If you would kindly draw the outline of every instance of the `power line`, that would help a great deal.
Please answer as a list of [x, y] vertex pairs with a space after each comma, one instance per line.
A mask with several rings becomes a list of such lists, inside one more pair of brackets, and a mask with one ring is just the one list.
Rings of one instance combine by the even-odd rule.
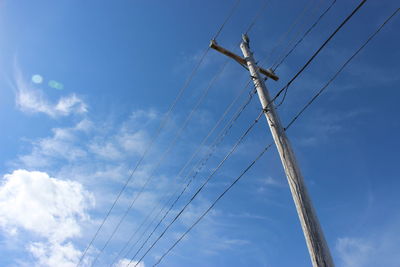
[[[135, 255], [135, 256], [147, 242], [151, 237], [161, 223], [169, 213], [175, 204], [180, 198], [205, 165], [211, 157], [215, 151], [217, 146], [222, 142], [224, 138], [228, 133], [242, 113], [246, 108], [252, 99], [255, 92], [254, 90], [249, 96], [247, 100], [226, 125], [218, 135], [214, 142], [211, 146], [210, 152], [206, 155], [204, 159], [200, 160], [198, 164], [194, 166], [199, 166], [192, 176], [188, 181], [179, 195], [175, 200], [173, 204], [172, 204], [156, 226], [154, 227], [152, 231], [148, 237], [144, 242], [142, 246]], [[131, 249], [125, 256], [126, 257], [128, 256], [135, 245]], [[192, 173], [196, 167], [194, 167], [190, 173]], [[248, 82], [245, 88], [251, 83]], [[178, 192], [176, 191], [173, 195], [174, 195]], [[171, 198], [167, 203], [172, 199]], [[184, 179], [188, 178], [188, 176]], [[167, 207], [165, 206], [163, 209]], [[158, 217], [157, 215], [155, 219]]]
[[[211, 150], [205, 158], [199, 162], [200, 166], [188, 181], [186, 185], [183, 187], [181, 192], [170, 206], [169, 208], [153, 229], [141, 246], [136, 252], [133, 257], [134, 259], [141, 250], [157, 229], [165, 219], [166, 217], [185, 192], [189, 187], [191, 183], [196, 177], [200, 172], [203, 167], [204, 167], [215, 151], [217, 146], [221, 143], [232, 127], [237, 120], [250, 102], [252, 98], [255, 93], [255, 90], [249, 97], [239, 111], [233, 116], [231, 120], [224, 128], [213, 143]], [[130, 254], [130, 250], [126, 255], [126, 256]], [[192, 171], [195, 169], [193, 167]]]
[[275, 73], [276, 70], [286, 59], [297, 47], [304, 39], [318, 24], [322, 19], [329, 11], [336, 2], [336, 0], [333, 0], [331, 4], [329, 6], [308, 29], [303, 35], [296, 43], [283, 57], [279, 62], [279, 63], [272, 67]]
[[228, 59], [222, 66], [220, 70], [216, 73], [209, 83], [205, 88], [202, 94], [198, 100], [195, 106], [194, 106], [181, 127], [176, 134], [174, 138], [156, 164], [156, 166], [153, 170], [152, 174], [148, 177], [136, 195], [132, 200], [129, 206], [125, 211], [123, 215], [117, 224], [114, 228], [111, 234], [97, 254], [95, 258], [92, 262], [92, 266], [94, 265], [99, 257], [112, 239], [131, 210], [136, 202], [137, 199], [141, 196], [145, 189], [154, 177], [155, 170], [157, 170], [166, 158], [168, 154], [173, 148], [196, 111], [207, 95], [209, 91], [216, 81], [224, 71], [228, 61]]
[[280, 90], [274, 97], [271, 102], [272, 102], [287, 88], [306, 68], [319, 53], [327, 44], [333, 37], [346, 23], [359, 9], [366, 1], [367, 0], [363, 0], [352, 12], [337, 28], [328, 38], [320, 47], [311, 57], [303, 66], [292, 78], [287, 84], [287, 85]]
[[[245, 92], [249, 85], [249, 83], [246, 84], [246, 85], [232, 101], [225, 110], [219, 119], [214, 126], [209, 132], [207, 135], [198, 146], [196, 150], [192, 155], [191, 157], [185, 164], [181, 169], [178, 174], [177, 177], [179, 177], [190, 163], [198, 154], [203, 146], [216, 129], [218, 128], [221, 123], [233, 106], [238, 100], [241, 95]], [[138, 229], [134, 232], [115, 258], [113, 262], [113, 263], [119, 258], [121, 254], [126, 248], [132, 240], [138, 231], [143, 225], [148, 218], [152, 215], [156, 208], [156, 205], [153, 210], [151, 212], [141, 224]], [[163, 199], [166, 197], [168, 192], [167, 192], [160, 198]], [[222, 131], [218, 136], [223, 134], [223, 131]], [[160, 213], [157, 214], [155, 218], [156, 219]], [[163, 210], [162, 208], [160, 212], [164, 211]], [[168, 205], [169, 201], [168, 199], [167, 203]], [[194, 166], [192, 170], [193, 171], [194, 170]], [[175, 195], [176, 191], [173, 195]], [[151, 222], [150, 225], [152, 224]]]
[[[313, 56], [299, 72], [295, 76], [288, 84], [286, 88], [287, 90], [287, 88], [297, 77], [307, 66], [319, 52], [333, 36], [344, 24], [357, 10], [366, 0], [364, 0], [350, 16], [350, 17], [347, 18], [343, 24], [339, 26], [339, 28], [334, 32], [335, 33], [328, 38], [328, 39], [317, 52]], [[280, 92], [281, 94], [281, 91]]]
[[280, 35], [279, 39], [275, 42], [275, 44], [271, 50], [271, 52], [264, 58], [263, 58], [261, 62], [266, 62], [273, 56], [275, 52], [278, 48], [282, 44], [284, 40], [292, 31], [299, 23], [303, 17], [308, 11], [311, 8], [314, 1], [314, 0], [310, 0], [310, 1], [307, 6], [306, 4], [300, 14], [296, 18], [292, 23], [288, 29], [287, 31]]
[[131, 172], [123, 186], [117, 195], [116, 199], [113, 202], [110, 208], [107, 212], [100, 225], [97, 229], [94, 235], [82, 254], [76, 266], [79, 266], [85, 256], [100, 232], [119, 199], [132, 179], [134, 174], [143, 161], [145, 157], [152, 147], [160, 134], [165, 127], [169, 119], [172, 112], [183, 93], [187, 88], [195, 75], [200, 66], [203, 62], [209, 50], [210, 49], [206, 49], [201, 57], [199, 61], [184, 84], [184, 85], [180, 90], [177, 96], [172, 104], [169, 108], [166, 114], [162, 120], [155, 134], [149, 144], [144, 151], [140, 158]]
[[[168, 225], [164, 230], [151, 245], [147, 250], [144, 255], [140, 258], [138, 262], [140, 262], [148, 253], [163, 236], [166, 232], [171, 226], [180, 216], [186, 209], [188, 206], [197, 196], [207, 184], [210, 180], [215, 174], [223, 165], [236, 149], [242, 142], [244, 139], [253, 128], [256, 124], [261, 116], [262, 116], [263, 112], [261, 112], [254, 121], [241, 136], [231, 149], [224, 158], [213, 171], [208, 177], [205, 181], [186, 204], [185, 205]], [[133, 257], [128, 265], [129, 266], [132, 262], [134, 258], [135, 257]]]
[[[309, 65], [315, 58], [323, 49], [329, 42], [350, 19], [365, 3], [368, 0], [362, 0], [358, 6], [349, 14], [335, 30], [313, 54], [309, 59], [302, 67], [290, 80], [283, 88], [279, 90], [275, 97], [271, 101], [275, 101], [278, 96], [284, 91], [288, 89], [289, 87], [297, 78]], [[277, 106], [278, 107], [283, 103], [285, 96], [282, 100]], [[284, 97], [285, 95], [286, 97], [286, 91], [285, 93]]]
[[[149, 144], [146, 148], [138, 161], [128, 177], [128, 178], [119, 192], [116, 198], [97, 229], [94, 235], [85, 249], [80, 258], [76, 266], [79, 266], [90, 248], [100, 232], [119, 199], [132, 179], [133, 175], [141, 164], [153, 145], [160, 134], [165, 127], [171, 115], [172, 111], [175, 107], [177, 103], [180, 99], [184, 91], [187, 89], [193, 78], [204, 61], [204, 60], [210, 49], [211, 48], [207, 47], [187, 79], [184, 84], [179, 90], [178, 94], [169, 108], [166, 114], [162, 120], [159, 127], [156, 132]], [[218, 30], [214, 36], [214, 40], [219, 36], [226, 24], [231, 18], [237, 7], [240, 1], [241, 0], [236, 0], [236, 1], [229, 14]]]
[[258, 11], [253, 20], [249, 25], [246, 31], [244, 32], [247, 34], [251, 31], [256, 22], [261, 16], [262, 14], [266, 9], [269, 4], [269, 2], [268, 1], [264, 1], [264, 3]]
[[250, 170], [253, 166], [264, 154], [273, 144], [274, 143], [271, 143], [265, 147], [258, 155], [242, 172], [214, 201], [211, 205], [183, 234], [175, 242], [160, 258], [153, 266], [155, 266], [159, 264], [162, 260], [179, 242], [197, 225], [207, 214], [217, 203], [241, 178]]
[[395, 15], [399, 12], [400, 8], [397, 8], [384, 22], [357, 50], [351, 55], [339, 69], [331, 78], [306, 104], [293, 118], [289, 123], [285, 129], [288, 129], [302, 114], [322, 93], [337, 77], [342, 71], [365, 47], [380, 31]]
[[285, 54], [295, 41], [300, 35], [302, 31], [303, 27], [304, 28], [308, 21], [307, 18], [308, 17], [312, 16], [320, 7], [323, 2], [324, 1], [317, 1], [312, 9], [312, 7], [310, 7], [310, 9], [309, 14], [303, 14], [308, 16], [298, 25], [297, 31], [294, 32], [291, 37], [287, 42], [287, 43], [284, 48], [283, 47], [279, 53], [278, 53], [274, 62], [271, 67], [271, 69], [274, 69], [275, 64], [278, 62], [279, 62], [280, 58]]
[[[255, 24], [262, 12], [260, 11], [264, 11], [266, 9], [268, 1], [267, 3], [267, 0], [258, 13], [250, 24], [247, 30], [247, 32], [251, 30], [251, 29]], [[137, 231], [136, 230], [134, 234], [128, 241], [128, 243], [126, 243], [120, 252], [115, 259], [117, 259], [125, 248], [126, 248], [127, 244], [130, 242]], [[245, 90], [249, 84], [248, 82], [245, 88], [242, 89]], [[213, 38], [216, 39], [218, 35], [218, 34]], [[248, 102], [245, 104], [245, 108], [247, 106]], [[243, 110], [241, 110], [239, 114], [240, 115]], [[211, 133], [214, 129], [208, 134], [210, 135]], [[140, 227], [144, 224], [142, 223], [139, 227]], [[158, 216], [158, 215], [154, 218], [156, 219]], [[210, 153], [210, 157], [212, 154], [213, 153]], [[238, 4], [239, 1], [235, 3]], [[222, 119], [224, 116], [220, 118]], [[250, 97], [249, 102], [251, 99]], [[189, 163], [190, 161], [186, 162]], [[186, 166], [182, 169], [183, 170]], [[167, 204], [169, 201], [168, 199]], [[153, 208], [152, 213], [154, 210]], [[159, 211], [162, 212], [162, 211], [163, 210]], [[149, 216], [145, 217], [148, 218], [148, 217]], [[135, 246], [134, 244], [133, 248]], [[115, 262], [115, 261], [116, 260], [112, 261]], [[232, 14], [231, 12], [231, 14], [230, 17]], [[232, 103], [231, 106], [233, 103], [232, 101]], [[228, 111], [227, 109], [226, 112]], [[208, 138], [207, 136], [206, 139]], [[178, 176], [180, 175], [179, 173]], [[200, 149], [200, 146], [199, 147]], [[186, 188], [185, 189], [186, 191]]]
[[231, 18], [235, 12], [240, 2], [240, 0], [236, 0], [230, 11], [230, 12], [223, 23], [222, 24], [215, 35], [214, 35], [213, 39], [215, 39], [216, 40], [222, 31], [226, 24]]
[[[305, 67], [304, 66], [303, 67], [295, 76], [295, 78], [292, 78], [288, 84], [294, 81], [294, 79], [298, 77], [299, 75], [312, 60], [319, 52], [323, 48], [321, 48], [322, 47], [326, 45], [327, 41], [325, 41], [323, 45], [319, 49], [305, 65]], [[132, 262], [134, 258], [138, 253], [147, 241], [151, 236], [151, 234], [135, 254], [131, 261]], [[283, 87], [274, 97], [272, 100], [272, 102], [277, 99], [277, 97], [281, 94], [284, 89]], [[152, 245], [148, 251], [147, 250], [144, 256], [148, 253], [148, 252], [155, 244], [157, 241], [158, 243], [159, 237]], [[160, 224], [163, 219], [159, 222], [158, 226]], [[168, 229], [171, 224], [167, 227], [166, 231]], [[154, 229], [152, 233], [155, 231]], [[162, 235], [165, 233], [164, 231]], [[172, 224], [174, 222], [173, 220]], [[156, 228], [158, 227], [157, 225]], [[140, 259], [139, 262], [141, 261]]]
[[[395, 15], [399, 12], [400, 8], [397, 8], [371, 36], [351, 55], [339, 69], [325, 85], [319, 90], [317, 94], [313, 96], [299, 112], [298, 112], [284, 129], [286, 132], [290, 127], [302, 114], [315, 100], [337, 77], [341, 72], [364, 48], [380, 31]], [[226, 189], [222, 192], [205, 212], [181, 235], [175, 242], [160, 258], [153, 266], [158, 265], [167, 254], [188, 234], [205, 216], [216, 204], [243, 176], [262, 156], [274, 143], [270, 143], [270, 144], [266, 146], [256, 158]]]
[[[261, 14], [261, 11], [265, 10], [266, 6], [267, 8], [267, 0], [264, 6], [263, 4], [263, 6], [250, 24], [247, 30], [247, 32], [251, 30], [251, 29], [255, 24], [257, 20]], [[223, 28], [226, 23], [230, 18], [233, 14], [234, 9], [236, 8], [240, 1], [237, 1], [231, 11], [231, 12], [223, 24], [220, 29], [214, 37], [214, 39], [216, 39], [220, 33], [222, 28]], [[138, 230], [137, 229], [134, 233], [118, 254], [116, 258], [114, 259], [117, 259], [128, 244], [131, 241], [135, 234]], [[180, 170], [183, 171], [188, 163], [190, 163], [191, 160], [189, 160], [185, 166]], [[213, 132], [214, 128], [211, 132], [210, 130], [209, 136]], [[245, 90], [249, 84], [249, 82], [244, 89], [242, 90]], [[139, 227], [140, 228], [144, 223], [143, 221]], [[151, 213], [151, 214], [154, 212], [155, 208], [154, 208]], [[151, 215], [148, 215], [145, 220], [150, 216]], [[105, 246], [106, 246], [109, 241], [108, 240]], [[207, 136], [204, 141], [208, 138]], [[177, 175], [180, 176], [180, 173]], [[248, 102], [247, 104], [244, 106], [247, 106]], [[221, 117], [221, 118], [222, 119], [224, 116]], [[227, 108], [226, 113], [228, 110]], [[193, 154], [192, 159], [194, 156]], [[157, 214], [156, 219], [158, 216]], [[167, 204], [169, 202], [168, 200]], [[115, 262], [115, 261], [116, 260], [112, 261]], [[232, 101], [232, 103], [231, 106], [233, 103]], [[218, 124], [217, 122], [217, 124], [216, 127]], [[103, 246], [103, 248], [102, 251], [104, 248]]]

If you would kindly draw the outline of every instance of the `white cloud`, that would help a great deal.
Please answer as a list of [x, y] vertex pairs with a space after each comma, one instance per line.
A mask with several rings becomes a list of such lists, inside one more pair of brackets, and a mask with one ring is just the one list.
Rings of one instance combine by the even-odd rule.
[[133, 133], [122, 131], [117, 137], [118, 142], [121, 147], [128, 152], [138, 154], [142, 154], [144, 151], [149, 142], [146, 133], [142, 131], [138, 131]]
[[[128, 259], [121, 259], [121, 260], [117, 262], [114, 266], [115, 267], [124, 267], [128, 266], [129, 262], [130, 264], [130, 260]], [[145, 267], [145, 264], [142, 262], [141, 262], [136, 266], [139, 267]], [[135, 261], [132, 261], [132, 262], [129, 266], [134, 266], [139, 262]]]
[[31, 242], [26, 245], [26, 249], [38, 260], [36, 266], [57, 266], [64, 267], [75, 266], [79, 259], [81, 252], [74, 247], [67, 239], [81, 235], [81, 223], [90, 221], [86, 211], [94, 205], [94, 199], [91, 193], [85, 190], [82, 185], [74, 181], [66, 180], [65, 181], [50, 177], [47, 173], [36, 171], [16, 170], [11, 173], [3, 176], [3, 182], [0, 188], [0, 228], [6, 233], [16, 236], [20, 230], [27, 231], [34, 234], [41, 240], [45, 239], [47, 241]]
[[134, 121], [143, 120], [152, 120], [156, 119], [158, 114], [157, 113], [156, 111], [152, 109], [148, 110], [139, 109], [134, 111], [133, 111], [130, 116], [130, 120]]
[[0, 189], [0, 227], [6, 230], [13, 229], [24, 229], [35, 233], [52, 241], [61, 242], [68, 238], [80, 235], [79, 221], [87, 220], [86, 210], [94, 204], [93, 196], [78, 183], [73, 181], [64, 181], [50, 177], [47, 173], [35, 171], [20, 170], [16, 170], [11, 173], [3, 176], [4, 181]]
[[30, 244], [27, 248], [38, 261], [36, 266], [46, 266], [69, 267], [74, 267], [79, 261], [81, 255], [81, 251], [75, 249], [73, 245], [69, 242], [63, 245], [56, 243], [51, 243], [35, 242]]
[[29, 113], [44, 113], [52, 117], [67, 116], [73, 114], [82, 114], [87, 112], [87, 106], [85, 102], [74, 94], [67, 96], [59, 98], [56, 103], [51, 103], [45, 96], [41, 90], [33, 87], [29, 82], [25, 81], [20, 70], [16, 66], [15, 71], [16, 102], [17, 107], [22, 111]]
[[338, 266], [351, 267], [373, 267], [377, 266], [394, 267], [399, 266], [400, 259], [400, 255], [398, 252], [400, 244], [400, 233], [399, 226], [400, 220], [396, 214], [393, 218], [389, 213], [387, 217], [379, 226], [365, 231], [365, 234], [356, 237], [352, 236], [348, 236], [337, 239], [335, 248], [338, 254]]
[[[90, 152], [101, 158], [109, 160], [121, 160], [130, 158], [133, 156], [138, 156], [142, 154], [150, 143], [150, 139], [146, 131], [142, 129], [143, 125], [137, 124], [145, 118], [149, 118], [151, 112], [139, 111], [130, 117], [128, 121], [124, 122], [119, 126], [110, 127], [110, 130], [105, 127], [99, 127], [106, 132], [97, 133], [97, 135], [92, 137], [88, 147]], [[113, 134], [113, 132], [116, 128], [117, 129]]]
[[40, 139], [32, 143], [33, 147], [31, 153], [23, 155], [19, 157], [20, 162], [22, 162], [24, 166], [31, 167], [42, 167], [51, 164], [53, 160], [58, 159], [73, 161], [87, 156], [87, 151], [76, 144], [77, 140], [77, 134], [80, 132], [88, 132], [91, 126], [91, 122], [87, 120], [83, 120], [74, 127], [70, 128], [56, 128], [52, 129], [53, 135], [49, 137]]
[[119, 149], [115, 145], [115, 144], [111, 142], [107, 142], [103, 143], [100, 141], [93, 141], [89, 146], [90, 151], [100, 157], [105, 159], [118, 160], [122, 159], [122, 154]]
[[282, 183], [281, 183], [277, 180], [269, 176], [261, 180], [262, 184], [268, 186], [282, 186]]
[[298, 138], [298, 143], [303, 146], [315, 146], [326, 142], [330, 142], [334, 136], [341, 134], [352, 132], [357, 125], [357, 122], [362, 121], [361, 118], [368, 116], [370, 112], [365, 109], [354, 109], [350, 110], [341, 112], [335, 111], [334, 113], [321, 110], [315, 112], [305, 119], [299, 128], [302, 131], [304, 131], [302, 136]]
[[368, 241], [360, 239], [351, 238], [345, 237], [347, 238], [339, 238], [337, 242], [336, 248], [339, 253], [344, 266], [351, 267], [358, 267], [365, 266], [369, 262], [369, 258], [367, 255], [371, 254], [374, 250], [374, 247]]

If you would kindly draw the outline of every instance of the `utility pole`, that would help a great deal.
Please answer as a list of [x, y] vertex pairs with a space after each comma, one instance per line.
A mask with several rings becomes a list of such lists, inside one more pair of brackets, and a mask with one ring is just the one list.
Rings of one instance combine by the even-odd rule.
[[307, 190], [293, 151], [284, 129], [281, 123], [263, 79], [260, 74], [261, 73], [274, 80], [280, 79], [271, 71], [263, 69], [257, 66], [249, 47], [249, 39], [247, 35], [243, 35], [243, 40], [240, 45], [244, 58], [241, 57], [221, 47], [212, 39], [210, 47], [232, 58], [248, 69], [255, 86], [269, 126], [280, 156], [300, 221], [306, 241], [313, 267], [333, 267], [334, 265], [330, 252]]

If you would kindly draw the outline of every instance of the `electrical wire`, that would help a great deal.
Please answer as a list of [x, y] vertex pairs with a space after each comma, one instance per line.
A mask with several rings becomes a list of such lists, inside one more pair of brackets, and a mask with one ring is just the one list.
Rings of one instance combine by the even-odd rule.
[[[208, 177], [205, 181], [198, 189], [188, 202], [185, 205], [168, 225], [164, 230], [151, 245], [138, 261], [135, 266], [141, 261], [163, 236], [166, 232], [171, 226], [180, 216], [186, 209], [189, 205], [197, 196], [208, 183], [210, 180], [215, 174], [224, 164], [229, 157], [234, 153], [237, 148], [248, 134], [254, 127], [257, 123], [259, 119], [264, 112], [261, 112], [254, 121], [241, 136], [231, 149], [224, 158], [213, 171]], [[134, 258], [135, 257], [133, 257], [130, 262], [127, 266], [128, 266], [133, 262]]]
[[309, 11], [308, 10], [312, 8], [312, 3], [313, 5], [314, 0], [310, 0], [310, 1], [307, 6], [306, 4], [301, 12], [292, 23], [288, 29], [287, 31], [280, 35], [279, 39], [275, 42], [275, 44], [271, 50], [271, 51], [266, 57], [261, 60], [262, 63], [268, 62], [270, 58], [274, 55], [276, 50], [281, 46], [283, 42], [286, 38], [300, 22], [305, 14]]
[[245, 32], [246, 35], [248, 35], [248, 34], [252, 29], [257, 21], [261, 16], [262, 14], [266, 9], [269, 4], [269, 1], [264, 1], [264, 3], [259, 9], [253, 20], [249, 25]]
[[216, 33], [213, 38], [215, 41], [218, 38], [223, 29], [227, 23], [231, 18], [235, 12], [240, 2], [240, 0], [236, 0], [229, 13], [225, 20]]
[[309, 100], [306, 104], [293, 118], [289, 123], [285, 129], [288, 129], [302, 114], [326, 89], [337, 77], [348, 64], [362, 51], [365, 47], [381, 30], [395, 15], [399, 12], [400, 8], [397, 8], [380, 26], [353, 54], [349, 57], [339, 69], [317, 93]]
[[174, 139], [170, 143], [167, 149], [159, 159], [156, 164], [156, 166], [145, 182], [142, 186], [139, 191], [130, 203], [129, 207], [125, 211], [123, 215], [120, 219], [117, 224], [114, 228], [111, 234], [107, 239], [105, 243], [102, 248], [101, 248], [92, 262], [91, 266], [93, 266], [97, 261], [99, 257], [112, 239], [129, 213], [132, 209], [137, 200], [142, 194], [144, 190], [149, 184], [155, 176], [154, 177], [155, 170], [157, 170], [166, 158], [168, 154], [173, 148], [191, 119], [202, 102], [203, 102], [209, 91], [216, 81], [222, 74], [226, 66], [229, 61], [227, 59], [220, 69], [214, 76], [209, 83], [205, 88], [202, 94], [193, 108], [187, 117], [185, 121], [181, 127], [175, 135]]
[[241, 178], [251, 169], [254, 165], [264, 154], [273, 144], [274, 143], [271, 143], [265, 147], [257, 156], [241, 173], [223, 192], [219, 195], [205, 212], [187, 229], [175, 242], [158, 260], [153, 266], [155, 266], [159, 264], [162, 260], [179, 242], [197, 225], [208, 213], [217, 203]]
[[[308, 65], [322, 49], [330, 40], [337, 32], [357, 11], [366, 1], [367, 0], [365, 0], [360, 3], [360, 4], [350, 15], [350, 16], [345, 19], [345, 20], [336, 30], [324, 43], [310, 59], [303, 67], [289, 82], [286, 86], [286, 90], [289, 86], [298, 76]], [[276, 95], [278, 95], [283, 91], [279, 91], [281, 92]], [[217, 36], [219, 33], [218, 31]]]
[[[187, 183], [182, 189], [181, 193], [177, 197], [167, 211], [159, 221], [157, 225], [153, 228], [152, 232], [148, 235], [147, 239], [143, 242], [141, 247], [138, 249], [133, 257], [134, 258], [141, 250], [157, 229], [165, 219], [166, 217], [185, 192], [189, 187], [192, 182], [204, 167], [215, 151], [218, 145], [222, 142], [224, 138], [229, 132], [232, 127], [250, 102], [252, 98], [256, 91], [254, 90], [252, 94], [250, 94], [248, 99], [236, 114], [234, 115], [230, 121], [224, 128], [215, 140], [208, 155], [195, 166], [199, 166]], [[132, 252], [130, 251], [124, 256], [126, 257]], [[192, 171], [195, 169], [193, 167]]]
[[165, 127], [171, 115], [172, 111], [175, 107], [177, 103], [180, 99], [183, 93], [188, 87], [190, 83], [200, 67], [209, 51], [209, 48], [205, 50], [200, 59], [185, 82], [183, 86], [179, 91], [177, 96], [168, 110], [166, 114], [163, 118], [155, 134], [137, 162], [135, 166], [128, 177], [120, 191], [118, 193], [110, 208], [103, 219], [89, 243], [86, 247], [79, 260], [76, 266], [79, 266], [86, 255], [88, 251], [93, 244], [104, 225], [122, 194], [126, 189], [128, 185], [132, 180], [136, 171], [143, 161], [146, 156]]
[[336, 2], [336, 0], [333, 0], [331, 4], [329, 6], [308, 29], [303, 35], [291, 49], [285, 55], [279, 62], [274, 68], [273, 66], [274, 73], [276, 70], [287, 58], [307, 36], [318, 24], [322, 19], [329, 11], [333, 6]]
[[[81, 256], [76, 266], [79, 266], [86, 255], [88, 251], [93, 244], [104, 225], [122, 194], [124, 192], [134, 176], [133, 176], [136, 171], [143, 161], [145, 157], [148, 153], [154, 144], [156, 140], [162, 131], [165, 127], [171, 115], [172, 111], [175, 107], [177, 103], [180, 99], [184, 91], [187, 89], [193, 78], [204, 61], [204, 60], [210, 49], [211, 48], [207, 47], [187, 79], [184, 84], [180, 89], [176, 97], [163, 118], [155, 134], [149, 144], [146, 148], [138, 161], [128, 177], [128, 178], [121, 189], [118, 193], [116, 198], [113, 202], [110, 208], [103, 219], [89, 243], [86, 247]], [[231, 18], [238, 6], [240, 0], [236, 0], [230, 12], [222, 24], [219, 28], [214, 36], [214, 40], [218, 38], [226, 24]]]
[[[303, 113], [315, 100], [337, 77], [341, 72], [366, 46], [381, 30], [400, 10], [398, 7], [377, 29], [345, 62], [332, 77], [306, 104], [293, 118], [289, 123], [284, 129], [286, 132], [291, 126]], [[244, 175], [262, 156], [274, 143], [270, 143], [270, 144], [266, 146], [256, 158], [222, 193], [218, 196], [207, 210], [186, 230], [174, 243], [158, 260], [153, 266], [158, 265], [173, 248], [194, 228], [207, 214], [216, 204]]]
[[[266, 9], [268, 2], [269, 1], [265, 1], [265, 3], [261, 8], [254, 18], [252, 22], [250, 23], [249, 27], [248, 27], [246, 32], [249, 32], [255, 24], [257, 20], [260, 16], [263, 10], [264, 11]], [[114, 260], [113, 262], [115, 262], [115, 259], [117, 259], [125, 248], [126, 248], [127, 244], [126, 243], [120, 252], [119, 252], [117, 256]], [[137, 231], [134, 232], [134, 233], [128, 241], [128, 243], [130, 242]], [[215, 39], [218, 37], [219, 33], [219, 31], [214, 38]], [[140, 227], [144, 224], [142, 223], [141, 223]], [[239, 1], [237, 1], [236, 4], [237, 5]], [[232, 14], [232, 11], [230, 15], [229, 18]], [[154, 210], [153, 208], [152, 213]], [[147, 215], [146, 220], [148, 217]], [[135, 246], [134, 244], [133, 248]], [[224, 23], [225, 24], [226, 20]], [[248, 85], [247, 83], [247, 85], [246, 88]], [[232, 103], [233, 105], [233, 102]], [[210, 133], [211, 135], [211, 132]], [[156, 217], [157, 219], [157, 216]]]
[[[362, 0], [358, 6], [349, 14], [335, 30], [324, 42], [313, 54], [309, 59], [302, 67], [290, 80], [282, 89], [280, 89], [272, 101], [275, 101], [276, 99], [283, 91], [288, 90], [289, 87], [297, 78], [309, 65], [315, 58], [324, 48], [339, 31], [359, 10], [365, 3], [368, 0]], [[275, 107], [279, 107], [283, 102], [283, 99], [282, 101]], [[285, 98], [287, 93], [288, 92], [285, 92]]]
[[[238, 100], [241, 95], [245, 92], [249, 85], [249, 81], [240, 91], [237, 95], [228, 106], [215, 124], [213, 128], [209, 131], [207, 135], [198, 146], [196, 150], [192, 155], [190, 158], [181, 169], [176, 177], [180, 177], [183, 172], [186, 168], [199, 153], [209, 138], [220, 125], [223, 120], [234, 105]], [[138, 229], [135, 231], [124, 245], [115, 258], [111, 265], [120, 257], [122, 253], [127, 247], [134, 237], [139, 230], [147, 220], [152, 215], [156, 209], [156, 205], [152, 210], [151, 212], [140, 225]], [[161, 199], [163, 199], [167, 196], [168, 192], [165, 192]], [[158, 215], [154, 218], [157, 219]], [[170, 202], [168, 201], [166, 205]], [[192, 170], [193, 171], [194, 167]], [[163, 208], [161, 211], [162, 212]]]
[[[261, 14], [261, 11], [265, 10], [266, 6], [267, 8], [267, 0], [266, 2], [259, 11], [258, 13], [255, 17], [252, 22], [247, 29], [246, 33], [247, 32], [249, 32], [255, 24], [257, 20]], [[215, 40], [219, 35], [222, 29], [226, 23], [230, 18], [233, 14], [234, 9], [236, 8], [240, 1], [237, 1], [231, 11], [231, 12], [223, 24], [214, 37]], [[115, 259], [117, 259], [128, 244], [133, 238], [137, 232], [143, 225], [145, 222], [144, 220], [139, 227], [130, 238], [128, 241], [120, 251]], [[147, 216], [145, 220], [147, 220], [152, 213], [154, 212], [155, 208], [153, 208], [152, 212]], [[107, 242], [105, 246], [106, 246], [108, 242]], [[115, 262], [115, 261], [116, 260], [112, 261]], [[211, 134], [212, 130], [210, 133]], [[104, 248], [103, 246], [103, 248], [102, 251]]]
[[298, 30], [294, 32], [291, 37], [288, 41], [284, 48], [282, 48], [280, 52], [277, 53], [277, 56], [274, 62], [270, 68], [270, 69], [274, 69], [274, 67], [279, 61], [282, 56], [287, 52], [294, 42], [295, 42], [302, 32], [302, 30], [308, 22], [307, 17], [309, 17], [313, 16], [315, 12], [317, 12], [319, 8], [320, 10], [321, 4], [325, 1], [323, 0], [318, 0], [313, 7], [310, 7], [309, 12], [304, 20], [302, 20], [301, 25], [299, 22], [299, 25], [297, 29]]

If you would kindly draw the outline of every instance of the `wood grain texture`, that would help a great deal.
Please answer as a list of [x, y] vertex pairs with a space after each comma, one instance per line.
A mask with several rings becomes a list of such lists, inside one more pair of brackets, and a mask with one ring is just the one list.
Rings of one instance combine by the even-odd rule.
[[247, 42], [243, 41], [240, 46], [258, 94], [262, 107], [265, 111], [265, 115], [280, 156], [296, 208], [307, 244], [313, 267], [333, 267], [334, 265], [330, 252], [315, 211], [308, 193], [299, 167], [289, 141], [279, 119], [264, 82], [259, 73], [254, 59]]

